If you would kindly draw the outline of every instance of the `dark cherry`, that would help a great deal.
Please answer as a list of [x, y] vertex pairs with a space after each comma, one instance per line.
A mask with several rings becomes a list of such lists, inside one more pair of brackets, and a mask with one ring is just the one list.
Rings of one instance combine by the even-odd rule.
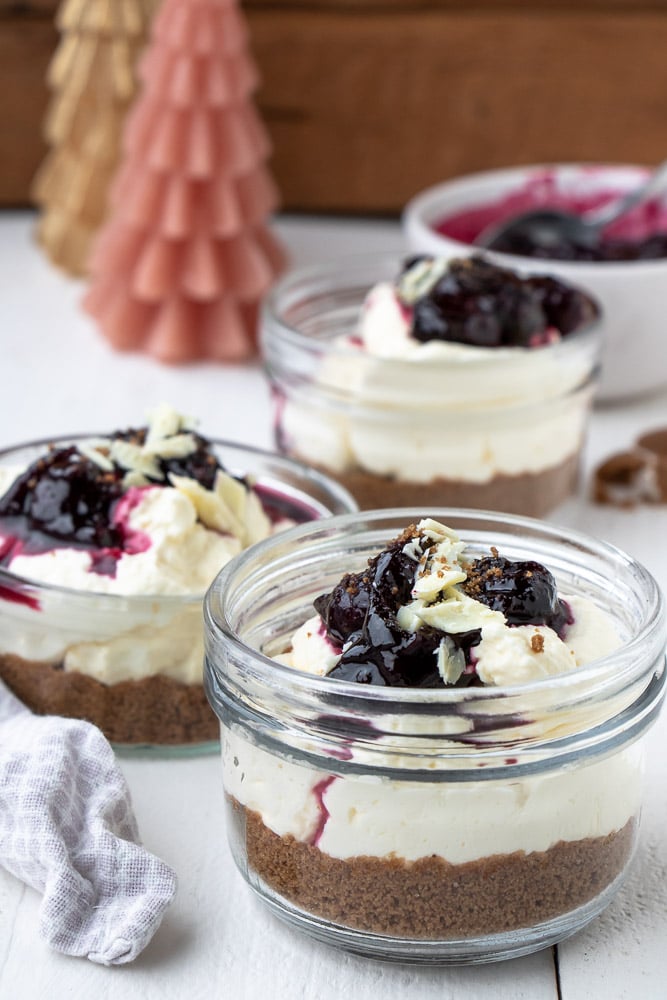
[[[351, 638], [338, 663], [328, 676], [359, 683], [401, 687], [431, 688], [444, 686], [437, 665], [437, 650], [443, 638], [453, 651], [461, 649], [467, 664], [471, 662], [471, 650], [481, 640], [481, 631], [477, 630], [455, 635], [447, 635], [439, 630], [426, 626], [414, 633], [403, 630], [395, 622], [383, 620], [376, 612], [370, 611], [361, 630]], [[456, 686], [466, 686], [477, 680], [474, 671], [463, 673]]]
[[547, 625], [562, 637], [566, 625], [572, 623], [571, 614], [566, 604], [559, 598], [554, 577], [542, 564], [532, 561], [513, 561], [495, 554], [475, 561], [469, 571], [468, 578], [461, 586], [469, 595], [493, 609], [503, 612], [509, 625]]
[[314, 607], [324, 623], [327, 635], [335, 645], [342, 646], [349, 637], [360, 630], [363, 626], [370, 601], [370, 578], [364, 573], [345, 575], [331, 593], [322, 595], [315, 599]]
[[314, 607], [324, 622], [328, 637], [337, 645], [342, 645], [362, 628], [370, 609], [376, 614], [381, 610], [388, 616], [395, 614], [399, 607], [408, 601], [414, 581], [416, 562], [402, 552], [403, 541], [399, 539], [369, 562], [368, 569], [358, 574], [347, 574], [331, 593], [322, 595], [315, 600]]
[[25, 541], [25, 551], [42, 550], [44, 536], [64, 544], [89, 548], [111, 548], [122, 547], [122, 535], [119, 529], [110, 524], [111, 507], [122, 495], [122, 470], [104, 471], [79, 453], [74, 446], [62, 449], [54, 449], [31, 465], [12, 485], [0, 501], [0, 522], [8, 534], [13, 534]]
[[597, 313], [593, 310], [586, 312], [586, 297], [550, 276], [538, 276], [531, 279], [532, 292], [540, 301], [540, 307], [547, 321], [547, 326], [557, 328], [563, 335], [567, 335], [591, 320]]
[[490, 245], [490, 249], [522, 256], [545, 259], [595, 261], [624, 261], [661, 259], [667, 257], [667, 232], [660, 232], [638, 241], [615, 239], [597, 240], [585, 244], [567, 240], [563, 240], [548, 247], [541, 246], [520, 235], [500, 237]]
[[331, 671], [330, 676], [359, 683], [404, 687], [439, 687], [443, 684], [437, 668], [436, 651], [442, 637], [439, 631], [426, 627], [415, 633], [404, 631], [394, 623], [383, 621], [377, 613], [370, 612], [364, 626], [344, 652], [337, 666]]
[[440, 340], [486, 347], [515, 346], [532, 346], [539, 343], [549, 328], [555, 328], [565, 336], [597, 317], [598, 309], [592, 299], [579, 290], [548, 276], [522, 278], [513, 271], [499, 267], [480, 257], [450, 261], [447, 272], [428, 293], [413, 303], [412, 332], [418, 341]]

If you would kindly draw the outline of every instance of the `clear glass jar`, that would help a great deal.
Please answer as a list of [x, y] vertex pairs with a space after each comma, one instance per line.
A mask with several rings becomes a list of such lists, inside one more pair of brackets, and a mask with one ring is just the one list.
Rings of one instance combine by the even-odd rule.
[[[622, 552], [602, 542], [527, 519], [481, 512], [441, 510], [397, 510], [340, 517], [295, 529], [261, 543], [232, 561], [213, 583], [205, 602], [205, 688], [222, 726], [222, 757], [229, 840], [236, 863], [251, 888], [282, 918], [323, 941], [377, 958], [427, 963], [473, 963], [518, 956], [549, 945], [580, 929], [606, 906], [621, 885], [635, 846], [641, 805], [642, 738], [656, 718], [664, 694], [665, 609], [659, 588], [647, 571]], [[624, 642], [615, 652], [566, 674], [515, 686], [417, 690], [366, 686], [301, 673], [269, 658], [287, 648], [295, 628], [312, 615], [312, 599], [333, 587], [346, 571], [357, 571], [409, 523], [430, 515], [456, 529], [474, 554], [487, 554], [493, 544], [509, 559], [536, 559], [552, 569], [561, 592], [588, 597], [612, 616]]]
[[[93, 591], [98, 576], [91, 572], [91, 590], [74, 590], [19, 577], [0, 564], [0, 678], [33, 710], [42, 714], [59, 714], [94, 721], [117, 748], [134, 753], [185, 754], [218, 749], [218, 725], [204, 694], [200, 670], [203, 660], [202, 617], [203, 593], [123, 595]], [[272, 522], [286, 518], [295, 524], [355, 509], [354, 501], [338, 484], [304, 466], [268, 452], [223, 441], [213, 441], [214, 450], [226, 471], [252, 481]], [[82, 436], [30, 443], [0, 452], [0, 469], [23, 470], [51, 446], [63, 447], [86, 439]]]
[[[316, 466], [342, 483], [353, 495], [362, 509], [422, 504], [482, 508], [541, 517], [572, 493], [576, 485], [581, 451], [597, 373], [600, 339], [598, 324], [583, 328], [552, 344], [534, 348], [481, 348], [464, 345], [424, 344], [429, 350], [406, 359], [375, 356], [339, 339], [356, 331], [362, 305], [370, 288], [381, 281], [394, 281], [401, 268], [395, 256], [379, 255], [347, 260], [293, 272], [276, 285], [264, 305], [262, 324], [263, 353], [274, 396], [276, 445], [281, 452]], [[437, 352], [446, 345], [446, 356]]]

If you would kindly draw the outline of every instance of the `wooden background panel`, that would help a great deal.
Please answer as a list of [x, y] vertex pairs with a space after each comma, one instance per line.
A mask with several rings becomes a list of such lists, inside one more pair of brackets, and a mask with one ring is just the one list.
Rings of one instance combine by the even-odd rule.
[[50, 56], [57, 43], [57, 34], [50, 19], [32, 19], [0, 20], [0, 92], [2, 96], [0, 103], [0, 204], [8, 205], [25, 204], [28, 200], [29, 182], [46, 150], [41, 138], [41, 126], [48, 98], [44, 80]]
[[[649, 10], [667, 10], [667, 0], [243, 0], [243, 6], [247, 9], [259, 8], [325, 10], [353, 13], [398, 11], [412, 15], [428, 10], [437, 11], [456, 11], [468, 14], [472, 11], [515, 11], [520, 9], [536, 17], [543, 12], [562, 12], [568, 10], [583, 12], [592, 10], [605, 12], [625, 10], [630, 13]], [[53, 0], [38, 0], [44, 4]], [[0, 5], [10, 0], [0, 0]]]
[[[19, 19], [36, 16], [52, 16], [58, 5], [58, 0], [0, 0], [0, 18], [12, 18]], [[4, 26], [0, 24], [0, 31]]]
[[275, 141], [274, 167], [288, 205], [309, 210], [323, 205], [341, 211], [363, 208], [379, 212], [395, 210], [420, 187], [469, 170], [547, 160], [571, 159], [652, 162], [665, 158], [667, 142], [667, 18], [657, 14], [616, 17], [568, 13], [530, 18], [516, 14], [426, 14], [416, 17], [394, 14], [351, 18], [266, 12], [251, 15], [255, 46], [265, 77], [259, 102]]
[[[667, 0], [239, 0], [246, 11], [256, 9], [273, 9], [284, 10], [295, 9], [312, 11], [323, 10], [352, 13], [399, 11], [413, 15], [430, 9], [435, 11], [456, 10], [462, 13], [487, 10], [502, 11], [522, 9], [532, 15], [538, 15], [542, 11], [561, 12], [568, 9], [580, 12], [590, 10], [607, 12], [625, 10], [632, 13], [649, 10], [667, 10]], [[5, 16], [21, 17], [54, 13], [58, 6], [58, 0], [0, 0], [0, 17]]]
[[[665, 157], [667, 142], [667, 0], [583, 0], [574, 8], [547, 0], [508, 0], [421, 2], [416, 12], [409, 0], [357, 1], [354, 14], [341, 9], [342, 0], [295, 0], [250, 0], [245, 7], [264, 81], [257, 100], [275, 144], [273, 167], [287, 208], [323, 211], [396, 212], [417, 189], [444, 178], [475, 169], [547, 160], [572, 159], [656, 162]], [[23, 15], [8, 15], [7, 0], [0, 0], [0, 204], [26, 203], [30, 180], [43, 154], [40, 130], [47, 98], [43, 76], [58, 39], [46, 8], [56, 0], [31, 0]]]

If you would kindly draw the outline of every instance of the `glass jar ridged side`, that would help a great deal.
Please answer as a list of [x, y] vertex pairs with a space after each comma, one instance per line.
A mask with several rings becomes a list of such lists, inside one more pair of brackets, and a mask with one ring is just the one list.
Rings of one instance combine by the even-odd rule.
[[[230, 845], [238, 867], [251, 887], [279, 916], [321, 940], [367, 956], [420, 963], [461, 964], [509, 958], [550, 945], [581, 928], [608, 904], [623, 880], [636, 843], [641, 802], [643, 736], [657, 716], [664, 692], [665, 613], [659, 589], [645, 569], [609, 545], [525, 519], [488, 513], [440, 510], [372, 512], [293, 530], [236, 558], [217, 579], [205, 600], [205, 687], [222, 727], [222, 760]], [[551, 568], [562, 591], [586, 596], [613, 615], [624, 643], [612, 654], [566, 674], [516, 686], [410, 690], [357, 685], [298, 672], [269, 658], [285, 649], [295, 628], [312, 615], [312, 600], [350, 571], [358, 570], [396, 534], [423, 515], [436, 517], [459, 532], [474, 554], [486, 553], [492, 545], [512, 559], [536, 559]]]
[[395, 280], [402, 266], [394, 255], [369, 255], [293, 272], [278, 283], [264, 304], [261, 336], [266, 369], [274, 396], [276, 445], [280, 451], [322, 469], [349, 489], [362, 509], [423, 504], [492, 509], [540, 517], [568, 497], [575, 489], [590, 407], [597, 380], [600, 345], [599, 323], [587, 324], [557, 342], [537, 347], [486, 348], [431, 340], [406, 356], [379, 355], [363, 348], [357, 336], [363, 304], [372, 287]]

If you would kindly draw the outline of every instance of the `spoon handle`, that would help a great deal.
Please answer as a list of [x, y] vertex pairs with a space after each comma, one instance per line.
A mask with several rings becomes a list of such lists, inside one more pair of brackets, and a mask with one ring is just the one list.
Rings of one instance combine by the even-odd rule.
[[586, 224], [601, 230], [616, 220], [638, 204], [658, 191], [667, 179], [667, 161], [657, 167], [644, 183], [635, 188], [618, 200], [611, 203], [585, 213], [582, 217]]

